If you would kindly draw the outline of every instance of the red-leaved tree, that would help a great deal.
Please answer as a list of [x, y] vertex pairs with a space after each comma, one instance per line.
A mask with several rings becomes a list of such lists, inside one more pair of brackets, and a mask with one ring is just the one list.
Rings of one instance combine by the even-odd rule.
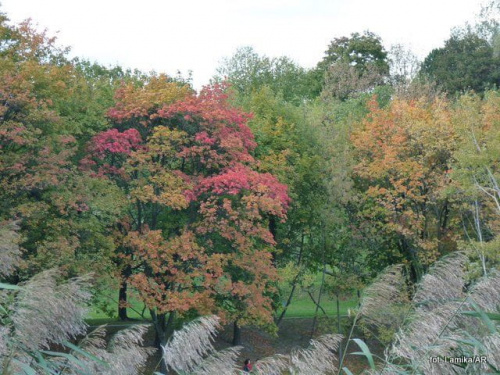
[[153, 78], [142, 87], [123, 86], [117, 94], [117, 103], [108, 113], [114, 128], [95, 136], [88, 149], [89, 154], [81, 164], [97, 178], [111, 179], [125, 191], [129, 199], [129, 215], [120, 221], [119, 257], [124, 268], [124, 281], [133, 286], [150, 310], [160, 344], [165, 344], [176, 313], [191, 314], [218, 313], [224, 320], [245, 323], [272, 324], [272, 296], [277, 275], [272, 260], [274, 240], [269, 228], [270, 218], [285, 219], [289, 201], [286, 187], [270, 174], [258, 173], [252, 152], [256, 146], [253, 135], [246, 123], [250, 116], [228, 104], [224, 86], [207, 87], [198, 95], [163, 76]]

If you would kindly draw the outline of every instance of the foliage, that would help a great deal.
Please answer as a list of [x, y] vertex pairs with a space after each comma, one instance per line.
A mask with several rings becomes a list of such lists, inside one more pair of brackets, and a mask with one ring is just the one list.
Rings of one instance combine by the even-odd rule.
[[385, 79], [389, 74], [388, 55], [383, 46], [380, 37], [366, 30], [363, 34], [354, 33], [349, 37], [342, 37], [333, 39], [328, 47], [322, 60], [318, 63], [315, 71], [316, 79], [322, 82], [324, 76], [323, 95], [331, 96], [339, 99], [344, 100], [356, 94], [368, 91], [378, 85], [383, 84]]
[[251, 153], [256, 147], [253, 135], [246, 124], [249, 115], [229, 106], [223, 85], [207, 86], [199, 95], [164, 76], [153, 77], [142, 86], [124, 85], [117, 93], [115, 106], [107, 112], [116, 127], [97, 134], [89, 145], [89, 153], [81, 166], [95, 178], [113, 181], [128, 197], [129, 215], [121, 219], [117, 234], [119, 262], [130, 270], [124, 279], [137, 290], [140, 297], [151, 311], [160, 340], [165, 345], [167, 332], [171, 327], [165, 318], [166, 314], [180, 313], [185, 315], [217, 313], [224, 318], [246, 323], [271, 324], [272, 302], [276, 273], [272, 260], [272, 252], [275, 241], [268, 228], [270, 218], [284, 220], [289, 203], [287, 188], [272, 175], [255, 171], [257, 164]]
[[422, 64], [421, 73], [436, 81], [449, 94], [461, 93], [465, 91], [472, 90], [477, 93], [483, 93], [487, 88], [497, 87], [500, 82], [500, 60], [493, 47], [488, 41], [472, 31], [466, 31], [454, 34], [445, 42], [445, 46], [431, 51]]
[[349, 37], [342, 37], [333, 39], [329, 45], [321, 64], [330, 65], [340, 61], [346, 61], [361, 70], [367, 69], [371, 64], [375, 65], [383, 72], [387, 73], [389, 68], [387, 61], [387, 53], [382, 44], [380, 37], [370, 31], [366, 31], [362, 34], [354, 33]]
[[497, 237], [499, 228], [498, 223], [499, 206], [498, 201], [498, 157], [499, 153], [498, 142], [500, 125], [499, 102], [498, 92], [486, 92], [483, 99], [475, 95], [464, 95], [457, 102], [455, 119], [461, 142], [455, 153], [457, 162], [453, 172], [453, 177], [458, 183], [458, 189], [464, 192], [462, 211], [462, 221], [468, 244], [463, 246], [471, 246], [476, 250], [478, 266], [481, 273], [485, 274], [487, 268], [498, 265]]
[[216, 79], [230, 82], [232, 86], [241, 96], [246, 97], [266, 86], [276, 95], [281, 95], [285, 101], [298, 105], [305, 100], [313, 98], [311, 76], [309, 72], [295, 63], [293, 60], [285, 56], [275, 58], [271, 58], [266, 56], [261, 56], [250, 47], [242, 47], [237, 50], [232, 57], [224, 59], [221, 65], [218, 69]]
[[358, 162], [354, 170], [358, 186], [364, 194], [364, 209], [359, 213], [363, 216], [367, 231], [376, 231], [384, 236], [383, 255], [391, 257], [390, 252], [395, 251], [390, 262], [398, 258], [411, 262], [415, 278], [419, 278], [424, 267], [437, 259], [439, 255], [454, 249], [456, 232], [453, 231], [453, 200], [445, 193], [450, 180], [450, 171], [457, 139], [448, 105], [442, 98], [433, 102], [393, 100], [387, 109], [381, 109], [374, 100], [370, 105], [370, 112], [360, 129], [353, 133], [352, 138]]
[[[493, 1], [485, 10], [479, 24], [455, 31], [443, 47], [430, 53], [416, 78], [416, 57], [399, 45], [387, 53], [379, 37], [369, 32], [334, 39], [316, 69], [306, 70], [287, 57], [271, 58], [244, 47], [222, 63], [216, 83], [195, 93], [185, 80], [155, 73], [147, 74], [67, 59], [67, 50], [29, 21], [13, 26], [0, 14], [0, 275], [4, 281], [1, 302], [0, 354], [12, 371], [55, 371], [73, 373], [136, 373], [150, 351], [140, 347], [144, 326], [121, 333], [107, 345], [102, 328], [76, 346], [67, 340], [84, 332], [83, 315], [88, 298], [88, 278], [76, 278], [92, 268], [100, 286], [119, 284], [123, 312], [129, 286], [149, 308], [159, 344], [165, 347], [164, 366], [197, 373], [233, 372], [237, 348], [217, 353], [209, 342], [217, 327], [216, 318], [201, 318], [185, 328], [197, 334], [197, 341], [178, 334], [168, 341], [178, 316], [187, 321], [204, 314], [217, 314], [222, 321], [271, 327], [283, 317], [296, 291], [305, 290], [320, 310], [323, 291], [340, 298], [357, 293], [376, 271], [390, 266], [363, 294], [363, 304], [356, 319], [366, 333], [386, 343], [396, 338], [385, 361], [385, 373], [404, 371], [402, 365], [421, 373], [441, 370], [421, 361], [430, 353], [445, 356], [495, 352], [499, 332], [493, 321], [497, 308], [499, 251], [499, 94], [489, 89], [498, 84], [498, 1]], [[340, 336], [327, 336], [313, 342], [311, 348], [261, 361], [261, 371], [298, 373], [331, 371]], [[348, 342], [356, 342], [374, 369], [375, 361], [366, 344], [351, 337]], [[473, 262], [464, 267], [465, 260], [456, 248], [473, 248]], [[199, 344], [184, 357], [185, 341]], [[66, 353], [48, 351], [62, 344]], [[446, 100], [439, 89], [451, 94]], [[226, 76], [230, 85], [220, 83]]]
[[[0, 218], [5, 219], [18, 218], [26, 263], [18, 276], [25, 279], [44, 269], [62, 266], [67, 273], [77, 274], [91, 265], [98, 272], [109, 271], [109, 262], [105, 259], [113, 247], [106, 220], [120, 211], [120, 198], [114, 188], [105, 183], [92, 183], [76, 170], [74, 162], [79, 152], [78, 135], [92, 133], [92, 127], [86, 127], [85, 122], [93, 122], [95, 112], [105, 113], [99, 95], [78, 95], [86, 90], [102, 93], [100, 89], [92, 89], [94, 82], [85, 78], [79, 69], [66, 59], [67, 50], [57, 46], [55, 38], [48, 37], [46, 31], [38, 32], [29, 20], [14, 26], [9, 25], [6, 18], [2, 16], [2, 50], [0, 68], [0, 177], [1, 191]], [[88, 111], [90, 117], [85, 117], [89, 105], [94, 109]], [[107, 86], [101, 81], [101, 87], [104, 92]], [[115, 205], [109, 204], [114, 199]]]

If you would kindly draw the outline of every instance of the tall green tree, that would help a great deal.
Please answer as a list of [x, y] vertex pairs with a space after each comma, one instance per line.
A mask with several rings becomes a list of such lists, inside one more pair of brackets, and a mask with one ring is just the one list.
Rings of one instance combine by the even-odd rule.
[[389, 67], [388, 54], [383, 46], [381, 38], [372, 32], [366, 31], [362, 34], [354, 33], [349, 37], [342, 37], [333, 39], [329, 45], [322, 60], [318, 63], [314, 73], [319, 90], [323, 90], [323, 95], [328, 95], [343, 100], [347, 99], [349, 96], [364, 92], [384, 83], [389, 75]]
[[461, 30], [454, 33], [445, 43], [444, 47], [432, 50], [422, 63], [421, 72], [423, 76], [435, 81], [445, 91], [451, 95], [471, 90], [477, 93], [482, 93], [488, 88], [497, 87], [500, 83], [500, 56], [496, 53], [493, 45], [486, 38], [482, 37], [472, 30]]
[[454, 155], [457, 161], [453, 170], [453, 176], [456, 182], [454, 186], [462, 196], [462, 222], [465, 234], [468, 241], [466, 246], [474, 249], [474, 260], [479, 274], [487, 275], [489, 269], [498, 265], [500, 261], [498, 246], [500, 227], [499, 215], [500, 211], [499, 164], [500, 150], [498, 146], [498, 140], [500, 136], [500, 96], [498, 91], [487, 91], [482, 99], [479, 95], [466, 94], [460, 97], [456, 102], [455, 121], [460, 136], [460, 147], [455, 151]]
[[231, 83], [234, 89], [244, 96], [250, 95], [254, 91], [258, 90], [264, 86], [268, 86], [275, 94], [280, 94], [287, 102], [298, 104], [314, 96], [311, 87], [311, 81], [309, 72], [291, 59], [285, 56], [277, 57], [272, 58], [264, 55], [260, 55], [251, 47], [241, 47], [230, 58], [226, 58], [218, 69], [216, 79], [220, 81], [225, 80]]

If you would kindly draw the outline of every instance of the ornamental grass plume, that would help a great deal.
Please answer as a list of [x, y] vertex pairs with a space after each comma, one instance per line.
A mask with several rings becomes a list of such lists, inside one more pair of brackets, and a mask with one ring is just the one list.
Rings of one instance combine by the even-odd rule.
[[485, 338], [483, 342], [485, 349], [484, 353], [487, 358], [489, 363], [497, 369], [500, 369], [500, 334], [498, 331], [497, 333], [490, 335]]
[[470, 300], [474, 302], [479, 308], [485, 311], [492, 312], [498, 310], [500, 306], [500, 271], [494, 270], [489, 272], [489, 276], [481, 278], [479, 282], [474, 285], [471, 289], [470, 294]]
[[[208, 375], [217, 374], [226, 375], [241, 374], [236, 363], [241, 347], [230, 348], [219, 352], [215, 351], [212, 342], [219, 327], [219, 320], [217, 316], [200, 317], [173, 334], [172, 338], [163, 349], [164, 359], [168, 367], [179, 373], [186, 373], [198, 375]], [[337, 371], [335, 364], [337, 360], [336, 353], [342, 339], [342, 335], [324, 335], [310, 342], [310, 348], [293, 350], [290, 355], [277, 355], [257, 361], [254, 366], [254, 373], [264, 375], [292, 374], [309, 375], [331, 374]]]
[[86, 304], [90, 301], [91, 295], [89, 291], [91, 275], [60, 282], [60, 271], [54, 269], [50, 269], [35, 276], [26, 282], [19, 285], [20, 289], [16, 295], [13, 304], [10, 308], [12, 312], [11, 317], [13, 325], [13, 334], [17, 343], [21, 344], [30, 350], [36, 350], [47, 348], [52, 344], [60, 344], [86, 332], [86, 325], [84, 321], [88, 308]]
[[289, 369], [291, 365], [290, 362], [291, 359], [289, 355], [276, 354], [272, 356], [263, 358], [255, 363], [255, 367], [254, 372], [260, 375], [281, 375], [284, 371]]
[[288, 355], [277, 355], [265, 358], [256, 362], [254, 373], [262, 375], [276, 375], [280, 374], [305, 375], [319, 375], [336, 373], [338, 370], [335, 364], [338, 359], [335, 354], [338, 350], [338, 348], [343, 337], [337, 334], [326, 334], [310, 341], [310, 346], [305, 349], [298, 349], [294, 350]]
[[311, 340], [309, 349], [300, 349], [293, 351], [290, 355], [291, 366], [289, 370], [291, 374], [310, 375], [317, 375], [333, 373], [337, 371], [335, 364], [338, 360], [335, 354], [338, 350], [338, 348], [343, 336], [338, 334], [326, 334], [328, 335], [323, 335], [316, 339]]
[[362, 295], [359, 315], [364, 321], [364, 327], [373, 326], [380, 331], [393, 332], [401, 326], [408, 311], [409, 299], [406, 279], [403, 273], [403, 265], [394, 265], [387, 268], [372, 284], [365, 288]]
[[65, 342], [85, 333], [86, 325], [83, 319], [86, 313], [90, 295], [88, 291], [90, 284], [90, 276], [72, 279], [65, 281], [61, 279], [61, 273], [55, 269], [51, 269], [37, 275], [27, 281], [16, 286], [3, 284], [0, 301], [2, 325], [0, 332], [0, 373], [37, 373], [44, 374], [62, 368], [68, 367], [61, 355], [55, 355], [44, 351], [56, 345], [65, 345]]
[[410, 363], [418, 373], [422, 372], [426, 374], [446, 374], [450, 367], [444, 368], [441, 364], [430, 361], [430, 357], [443, 357], [452, 356], [459, 346], [457, 340], [461, 339], [459, 322], [456, 318], [464, 302], [465, 273], [464, 269], [467, 258], [464, 253], [453, 253], [435, 263], [417, 286], [417, 290], [412, 301], [414, 307], [405, 325], [395, 336], [394, 342], [388, 353], [388, 362], [401, 361]]
[[175, 332], [170, 340], [163, 348], [163, 357], [165, 364], [173, 370], [179, 372], [192, 372], [203, 359], [207, 355], [216, 351], [212, 343], [215, 338], [217, 331], [220, 327], [219, 320], [217, 316], [212, 315], [207, 317], [201, 317], [184, 326], [181, 330]]
[[201, 362], [198, 367], [192, 372], [197, 375], [231, 375], [239, 373], [237, 366], [237, 361], [241, 350], [241, 346], [228, 348], [223, 350], [212, 354], [203, 360]]
[[[143, 348], [143, 336], [148, 326], [136, 325], [118, 332], [106, 343], [106, 327], [99, 328], [81, 340], [79, 346], [69, 341], [85, 333], [87, 326], [84, 321], [90, 296], [88, 292], [90, 276], [60, 281], [60, 271], [52, 269], [41, 273], [19, 286], [11, 286], [10, 294], [4, 294], [4, 303], [9, 298], [14, 302], [7, 306], [3, 303], [4, 314], [3, 318], [6, 325], [0, 327], [0, 373], [11, 374], [80, 374], [103, 375], [137, 375], [154, 349]], [[61, 346], [71, 349], [69, 353], [53, 351], [54, 346]]]
[[[498, 312], [500, 304], [500, 272], [492, 271], [489, 276], [479, 279], [467, 292], [465, 286], [465, 264], [468, 258], [462, 253], [456, 253], [437, 262], [424, 277], [420, 283], [413, 300], [413, 309], [407, 320], [396, 335], [393, 345], [386, 353], [385, 367], [379, 371], [371, 373], [386, 374], [400, 373], [431, 374], [471, 374], [488, 373], [490, 364], [498, 370], [500, 345], [498, 328], [489, 319], [485, 312]], [[432, 361], [431, 358], [478, 358], [474, 356], [485, 356], [489, 363], [469, 362], [458, 365], [438, 360]]]
[[421, 308], [431, 309], [445, 301], [456, 299], [464, 298], [465, 272], [465, 264], [467, 261], [467, 256], [462, 252], [455, 252], [437, 261], [423, 277], [419, 284], [413, 299], [414, 303], [419, 304]]
[[106, 372], [100, 372], [104, 375], [135, 375], [145, 364], [149, 355], [156, 349], [143, 347], [143, 337], [148, 328], [146, 325], [134, 325], [115, 334], [109, 342], [107, 348], [107, 352], [101, 358], [112, 368]]
[[[79, 374], [83, 372], [90, 375], [137, 375], [146, 363], [147, 359], [156, 349], [143, 347], [143, 337], [148, 328], [146, 325], [134, 325], [116, 333], [107, 343], [105, 339], [106, 333], [106, 326], [100, 326], [81, 341], [80, 346], [84, 353], [77, 352], [73, 351], [72, 353], [79, 361], [68, 374]], [[87, 355], [87, 352], [96, 358], [93, 358]]]
[[0, 360], [6, 355], [8, 351], [7, 340], [6, 340], [9, 335], [10, 331], [7, 327], [1, 326], [0, 329]]
[[[142, 347], [143, 341], [142, 336], [148, 327], [137, 325], [119, 332], [107, 343], [105, 339], [106, 332], [103, 326], [81, 340], [79, 347], [69, 341], [86, 333], [87, 326], [84, 320], [91, 297], [90, 288], [92, 275], [64, 280], [59, 269], [51, 269], [36, 275], [27, 281], [18, 285], [2, 284], [0, 288], [0, 359], [0, 374], [59, 374], [136, 375], [145, 362], [152, 349]], [[0, 276], [8, 276], [14, 272], [19, 263], [21, 252], [18, 245], [17, 222], [0, 223]], [[68, 353], [49, 350], [61, 346], [72, 350]]]
[[411, 363], [419, 370], [426, 374], [435, 374], [444, 373], [441, 365], [430, 361], [430, 357], [451, 357], [458, 347], [457, 340], [461, 339], [461, 335], [458, 334], [458, 321], [456, 318], [461, 305], [461, 302], [450, 302], [434, 308], [432, 311], [422, 309], [418, 309], [411, 317], [409, 323], [405, 325], [404, 329], [396, 334], [394, 344], [390, 351], [390, 359], [396, 358]]
[[11, 275], [19, 263], [21, 258], [21, 251], [18, 244], [19, 238], [19, 234], [16, 232], [20, 229], [17, 222], [13, 221], [0, 223], [0, 277], [5, 277]]

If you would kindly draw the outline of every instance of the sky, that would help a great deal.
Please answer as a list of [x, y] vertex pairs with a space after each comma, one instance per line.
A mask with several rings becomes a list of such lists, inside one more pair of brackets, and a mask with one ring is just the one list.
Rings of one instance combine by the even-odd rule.
[[260, 54], [272, 57], [288, 56], [305, 68], [313, 67], [322, 58], [329, 43], [333, 38], [349, 35], [354, 32], [372, 31], [381, 37], [386, 48], [399, 43], [408, 47], [422, 60], [432, 49], [441, 47], [449, 36], [452, 28], [473, 21], [485, 0], [231, 0], [77, 0], [1, 0], [0, 10], [16, 23], [30, 17], [42, 28], [47, 28], [51, 35], [57, 35], [60, 45], [71, 47], [71, 56], [77, 56], [106, 65], [116, 65], [148, 71], [154, 70], [172, 75], [179, 71], [185, 75], [192, 70], [194, 87], [198, 89], [209, 81], [224, 58], [232, 56], [238, 47], [251, 46]]

